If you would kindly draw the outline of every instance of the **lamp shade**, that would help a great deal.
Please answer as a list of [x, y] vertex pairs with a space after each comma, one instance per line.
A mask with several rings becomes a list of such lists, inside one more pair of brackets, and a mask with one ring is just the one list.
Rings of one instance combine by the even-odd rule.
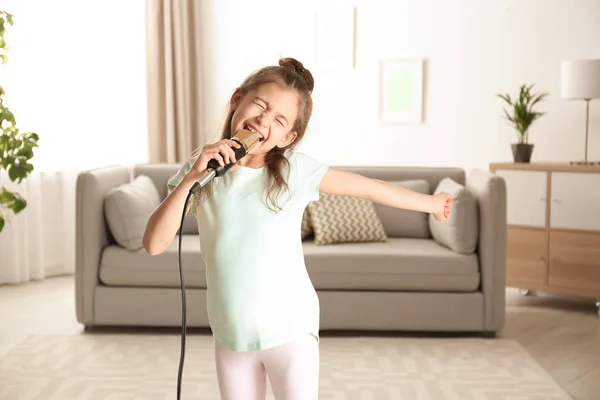
[[600, 98], [600, 60], [583, 60], [563, 61], [561, 65], [561, 96], [565, 99], [585, 99]]

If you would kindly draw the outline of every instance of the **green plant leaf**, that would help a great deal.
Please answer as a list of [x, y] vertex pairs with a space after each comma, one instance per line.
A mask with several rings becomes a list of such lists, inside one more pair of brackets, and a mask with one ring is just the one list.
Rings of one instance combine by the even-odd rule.
[[12, 192], [8, 191], [6, 187], [4, 186], [3, 186], [0, 191], [0, 203], [6, 205], [11, 202], [15, 200], [15, 196]]
[[33, 158], [34, 155], [32, 150], [31, 147], [27, 146], [23, 146], [17, 151], [15, 155], [18, 157], [24, 157], [25, 159], [29, 159]]
[[9, 137], [7, 134], [3, 133], [4, 134], [0, 134], [0, 148], [4, 148], [4, 146], [7, 146], [9, 141]]
[[35, 133], [31, 132], [27, 132], [27, 133], [22, 134], [22, 139], [25, 145], [26, 146], [30, 148], [37, 147], [38, 147], [39, 136]]
[[10, 110], [8, 108], [4, 107], [0, 107], [0, 126], [4, 126], [3, 122], [6, 121], [10, 123], [10, 126], [14, 127], [16, 125], [16, 121], [14, 116]]
[[23, 165], [19, 164], [14, 164], [8, 167], [8, 173], [10, 179], [13, 182], [17, 181], [17, 183], [21, 183], [24, 178], [26, 178], [29, 172], [27, 170]]
[[2, 164], [3, 169], [7, 170], [9, 166], [10, 165], [14, 163], [15, 157], [11, 156], [8, 156], [2, 159], [2, 161], [1, 166]]
[[7, 217], [5, 213], [0, 213], [0, 233], [3, 229], [5, 224], [5, 221]]
[[8, 208], [13, 210], [14, 213], [17, 214], [23, 210], [27, 205], [26, 200], [21, 197], [18, 193], [8, 191], [5, 186], [0, 191], [0, 204], [2, 204]]
[[534, 109], [533, 108], [538, 102], [543, 100], [544, 98], [548, 96], [548, 93], [544, 93], [535, 97], [533, 101], [530, 106], [530, 109]]
[[15, 215], [19, 213], [27, 207], [27, 203], [26, 200], [20, 197], [19, 197], [14, 203], [12, 207], [11, 207]]
[[512, 101], [510, 97], [510, 95], [506, 94], [498, 94], [497, 96], [501, 98], [510, 105], [513, 106]]
[[513, 117], [510, 115], [506, 109], [503, 109], [503, 110], [505, 114], [505, 118], [512, 122], [515, 122]]

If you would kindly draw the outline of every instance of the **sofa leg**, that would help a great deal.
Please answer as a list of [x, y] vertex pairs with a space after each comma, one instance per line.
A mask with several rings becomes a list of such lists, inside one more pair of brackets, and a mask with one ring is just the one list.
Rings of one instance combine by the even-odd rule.
[[483, 332], [483, 337], [488, 339], [492, 339], [496, 338], [496, 332], [486, 331]]

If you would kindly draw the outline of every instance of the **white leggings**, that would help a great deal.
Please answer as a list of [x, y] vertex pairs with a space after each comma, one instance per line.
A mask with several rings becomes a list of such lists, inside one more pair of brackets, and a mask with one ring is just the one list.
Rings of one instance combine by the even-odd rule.
[[313, 335], [308, 334], [287, 344], [259, 351], [239, 352], [230, 350], [215, 339], [215, 353], [217, 373], [220, 392], [223, 400], [264, 400], [266, 396], [266, 381], [267, 375], [276, 400], [318, 400], [319, 364], [319, 343]]

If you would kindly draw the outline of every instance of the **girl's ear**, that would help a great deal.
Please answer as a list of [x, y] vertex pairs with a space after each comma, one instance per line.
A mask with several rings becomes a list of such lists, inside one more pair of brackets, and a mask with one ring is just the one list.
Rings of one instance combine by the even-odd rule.
[[230, 108], [233, 110], [237, 109], [237, 108], [243, 99], [244, 96], [240, 88], [237, 88], [233, 93], [231, 98], [230, 101]]
[[282, 148], [284, 148], [288, 146], [294, 142], [298, 136], [296, 131], [291, 131], [285, 135], [277, 145], [277, 147]]

